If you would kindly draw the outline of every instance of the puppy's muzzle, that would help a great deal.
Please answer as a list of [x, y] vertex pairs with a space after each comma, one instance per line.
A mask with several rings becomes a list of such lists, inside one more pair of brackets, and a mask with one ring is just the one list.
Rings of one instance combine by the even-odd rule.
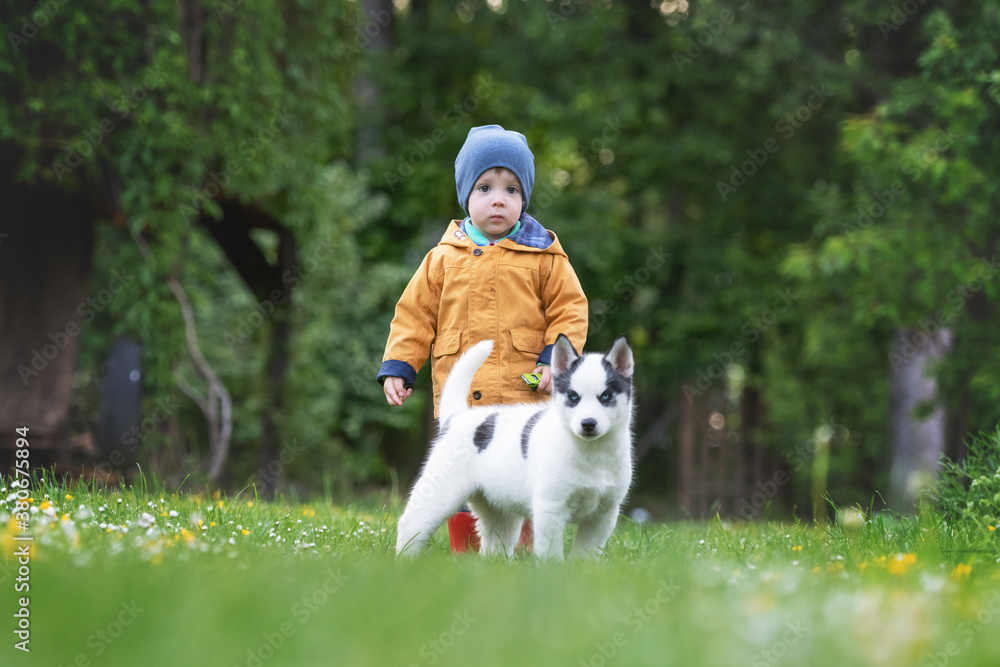
[[582, 434], [586, 436], [590, 436], [596, 434], [597, 423], [596, 419], [588, 418], [581, 421], [580, 425], [582, 430]]

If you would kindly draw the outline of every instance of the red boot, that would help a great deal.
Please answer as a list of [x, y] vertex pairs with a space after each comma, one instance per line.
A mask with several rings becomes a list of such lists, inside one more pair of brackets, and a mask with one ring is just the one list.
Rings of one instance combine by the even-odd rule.
[[527, 519], [522, 525], [519, 541], [517, 547], [524, 547], [528, 551], [533, 551], [533, 526], [531, 520]]
[[480, 541], [475, 529], [475, 519], [470, 512], [462, 511], [454, 514], [447, 520], [451, 551], [455, 553], [478, 552], [480, 547]]

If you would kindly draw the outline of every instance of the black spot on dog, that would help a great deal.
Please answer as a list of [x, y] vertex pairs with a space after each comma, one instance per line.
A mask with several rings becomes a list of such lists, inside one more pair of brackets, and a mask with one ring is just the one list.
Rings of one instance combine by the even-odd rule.
[[582, 362], [584, 357], [580, 356], [571, 363], [567, 368], [565, 372], [557, 374], [553, 374], [552, 380], [556, 390], [558, 393], [565, 394], [569, 392], [571, 384], [571, 376]]
[[495, 427], [495, 423], [499, 413], [494, 412], [488, 416], [485, 420], [476, 427], [473, 438], [474, 443], [478, 451], [481, 452], [487, 447], [493, 438]]
[[624, 394], [628, 400], [631, 396], [632, 383], [630, 379], [617, 371], [606, 359], [602, 359], [602, 365], [606, 373], [606, 391], [610, 393], [610, 400], [600, 399], [602, 404], [609, 406], [615, 405], [615, 398], [619, 395]]
[[439, 428], [437, 436], [437, 440], [443, 439], [447, 432], [449, 428], [451, 420], [454, 415], [447, 418], [443, 423], [439, 422], [438, 424]]
[[521, 438], [521, 449], [522, 457], [526, 459], [527, 457], [527, 450], [531, 432], [545, 411], [546, 410], [541, 410], [530, 417], [527, 421], [522, 431]]

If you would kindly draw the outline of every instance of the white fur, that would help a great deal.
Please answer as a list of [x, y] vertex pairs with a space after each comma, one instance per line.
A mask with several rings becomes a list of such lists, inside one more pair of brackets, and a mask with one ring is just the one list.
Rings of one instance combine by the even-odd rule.
[[[567, 406], [565, 395], [557, 392], [549, 402], [522, 405], [467, 408], [466, 399], [475, 372], [492, 351], [492, 341], [483, 341], [472, 348], [456, 363], [443, 390], [439, 414], [443, 435], [435, 442], [398, 524], [397, 554], [416, 555], [443, 521], [467, 502], [476, 518], [482, 553], [512, 555], [525, 517], [533, 520], [535, 554], [542, 559], [563, 559], [564, 528], [569, 521], [579, 525], [571, 555], [598, 557], [613, 530], [632, 478], [631, 437], [632, 395], [620, 394], [614, 406], [606, 406], [598, 399], [605, 390], [607, 375], [601, 363], [603, 357], [629, 379], [632, 375], [632, 353], [624, 339], [619, 339], [608, 355], [587, 354], [569, 377], [570, 388], [581, 397], [575, 406]], [[566, 338], [561, 337], [553, 352], [553, 378], [565, 373], [577, 355]], [[493, 413], [497, 413], [493, 437], [482, 452], [474, 444], [475, 430]], [[522, 456], [521, 435], [531, 415], [545, 411], [531, 430], [526, 459]], [[587, 434], [581, 423], [592, 421], [592, 434]]]

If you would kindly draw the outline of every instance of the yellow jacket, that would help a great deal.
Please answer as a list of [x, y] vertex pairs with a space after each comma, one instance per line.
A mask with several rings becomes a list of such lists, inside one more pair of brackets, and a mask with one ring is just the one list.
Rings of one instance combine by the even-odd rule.
[[531, 371], [540, 363], [549, 363], [551, 348], [560, 332], [567, 335], [578, 351], [584, 348], [588, 323], [588, 304], [577, 276], [555, 235], [525, 213], [521, 230], [491, 246], [477, 246], [461, 229], [462, 220], [452, 220], [437, 246], [427, 254], [396, 305], [378, 381], [390, 376], [401, 377], [410, 386], [425, 361], [431, 354], [435, 417], [443, 385], [454, 363], [469, 347], [487, 338], [495, 341], [492, 354], [476, 373], [470, 393], [470, 405], [507, 404], [543, 400], [547, 397], [532, 391], [520, 376]]

